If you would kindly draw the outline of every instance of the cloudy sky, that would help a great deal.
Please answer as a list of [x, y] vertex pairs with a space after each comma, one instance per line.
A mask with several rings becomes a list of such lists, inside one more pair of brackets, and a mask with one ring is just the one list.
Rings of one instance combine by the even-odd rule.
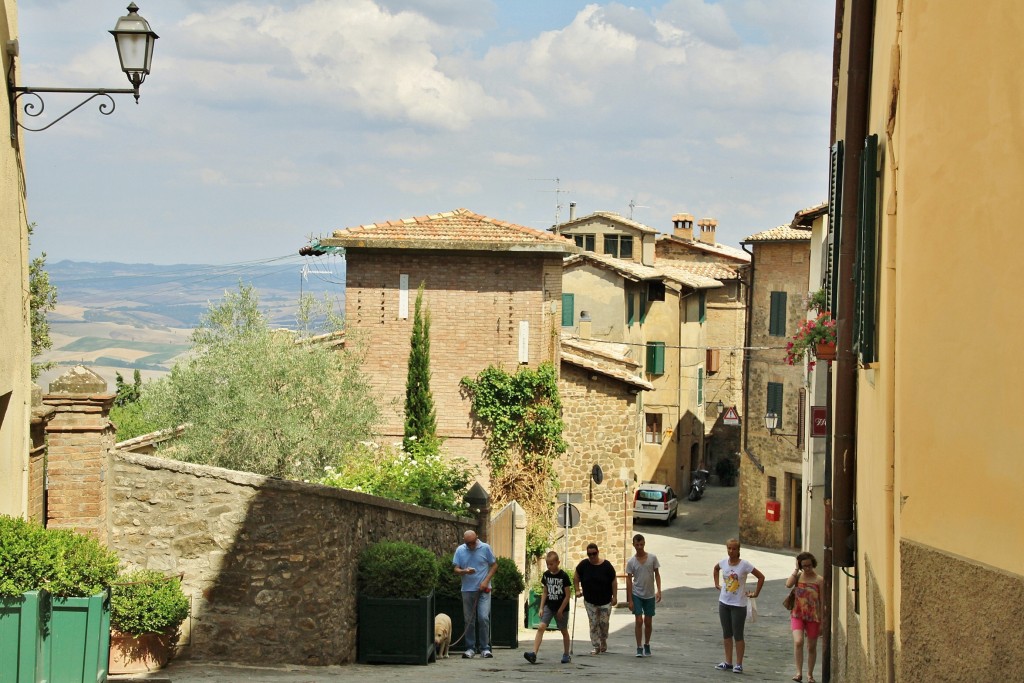
[[[160, 263], [226, 263], [294, 254], [310, 235], [327, 235], [334, 229], [461, 208], [543, 230], [567, 216], [569, 201], [577, 202], [577, 214], [611, 210], [665, 231], [676, 211], [719, 219], [719, 240], [733, 244], [754, 232], [789, 221], [795, 211], [826, 199], [833, 4], [824, 0], [638, 0], [624, 3], [557, 0], [140, 0], [140, 12], [158, 34], [152, 74], [142, 87], [140, 104], [122, 95], [112, 116], [97, 114], [95, 101], [44, 132], [24, 134], [30, 219], [38, 224], [32, 251], [46, 250], [50, 259]], [[26, 0], [19, 3], [21, 84], [31, 86], [127, 88], [109, 31], [124, 12], [125, 0]], [[50, 95], [44, 116], [73, 106], [78, 100]]]

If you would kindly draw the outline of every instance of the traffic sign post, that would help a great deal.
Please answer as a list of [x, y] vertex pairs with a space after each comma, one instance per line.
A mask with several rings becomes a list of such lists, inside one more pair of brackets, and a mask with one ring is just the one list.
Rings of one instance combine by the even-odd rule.
[[563, 559], [563, 563], [568, 562], [569, 542], [570, 529], [579, 524], [580, 518], [580, 514], [578, 508], [572, 503], [581, 503], [584, 495], [580, 492], [558, 492], [557, 497], [558, 504], [556, 520], [558, 525], [565, 529], [565, 547]]

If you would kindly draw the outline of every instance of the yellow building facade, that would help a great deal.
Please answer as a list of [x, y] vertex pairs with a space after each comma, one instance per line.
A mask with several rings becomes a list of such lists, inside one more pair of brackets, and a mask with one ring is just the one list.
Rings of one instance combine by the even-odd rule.
[[833, 245], [827, 280], [836, 300], [839, 340], [833, 387], [829, 547], [832, 562], [831, 681], [1024, 681], [1024, 476], [1024, 421], [1018, 416], [1024, 399], [1024, 374], [1016, 360], [1024, 319], [1014, 298], [1024, 289], [1024, 233], [1020, 229], [1020, 198], [1024, 184], [1024, 81], [1020, 78], [1024, 8], [1015, 0], [974, 3], [907, 0], [839, 1], [831, 213]]
[[[28, 249], [25, 180], [20, 129], [13, 125], [8, 97], [1, 97], [0, 102], [1, 116], [5, 133], [0, 144], [0, 514], [22, 516], [26, 514], [28, 493], [29, 426], [31, 411], [31, 382], [30, 378], [31, 348], [28, 308]], [[5, 78], [9, 72], [13, 58], [11, 41], [17, 39], [17, 9], [15, 0], [4, 0], [3, 12], [0, 16], [0, 57]]]

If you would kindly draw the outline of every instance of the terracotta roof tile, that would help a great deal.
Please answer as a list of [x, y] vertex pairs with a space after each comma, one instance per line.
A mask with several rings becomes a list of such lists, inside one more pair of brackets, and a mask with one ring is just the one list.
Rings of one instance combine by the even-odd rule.
[[574, 253], [578, 251], [573, 242], [565, 237], [477, 214], [464, 208], [448, 212], [357, 226], [335, 231], [331, 237], [320, 240], [320, 245], [350, 248], [397, 248], [514, 251], [541, 251], [561, 253]]
[[620, 215], [614, 212], [602, 211], [597, 211], [592, 213], [558, 225], [554, 229], [562, 230], [586, 223], [593, 222], [595, 218], [603, 218], [610, 221], [619, 223], [644, 233], [656, 234], [659, 230]]
[[657, 241], [666, 240], [704, 252], [722, 256], [746, 263], [750, 263], [750, 255], [742, 250], [732, 246], [719, 243], [709, 244], [696, 240], [683, 238], [670, 234], [663, 234], [658, 236]]
[[803, 229], [795, 228], [789, 225], [783, 225], [775, 228], [757, 233], [748, 237], [743, 241], [744, 243], [755, 242], [782, 241], [810, 241], [812, 232], [808, 229]]
[[613, 271], [632, 281], [648, 280], [652, 279], [659, 280], [663, 278], [663, 274], [658, 269], [640, 264], [634, 261], [615, 258], [590, 252], [584, 252], [567, 257], [563, 262], [563, 266], [572, 266], [584, 261], [589, 261], [602, 268]]

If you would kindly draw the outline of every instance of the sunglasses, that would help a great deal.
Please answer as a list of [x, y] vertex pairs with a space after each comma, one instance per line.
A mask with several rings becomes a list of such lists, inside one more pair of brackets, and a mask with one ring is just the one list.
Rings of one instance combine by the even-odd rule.
[[587, 555], [591, 557], [594, 557], [598, 555], [600, 553], [597, 551], [587, 551]]

